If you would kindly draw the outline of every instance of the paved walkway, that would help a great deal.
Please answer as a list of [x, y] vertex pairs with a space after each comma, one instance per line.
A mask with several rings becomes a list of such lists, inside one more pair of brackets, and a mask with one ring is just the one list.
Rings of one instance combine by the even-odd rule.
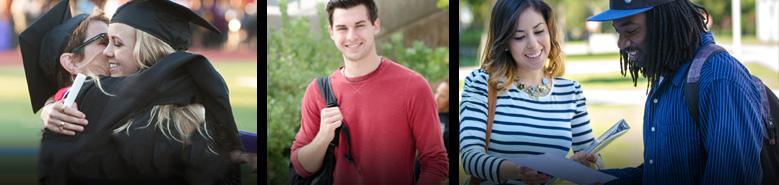
[[[646, 88], [640, 86], [626, 90], [584, 89], [589, 105], [643, 105], [647, 97]], [[742, 55], [737, 58], [744, 63], [758, 63], [776, 72], [779, 72], [779, 46], [771, 45], [744, 44], [742, 50]], [[613, 60], [592, 61], [580, 62], [572, 62], [566, 63], [566, 74], [588, 74], [611, 73], [620, 71], [618, 58]], [[463, 67], [459, 69], [458, 76], [459, 80], [463, 80], [473, 71], [479, 67]], [[584, 53], [587, 51], [579, 51], [588, 47], [581, 45], [573, 45], [566, 46], [566, 50], [576, 50], [572, 53]], [[720, 44], [726, 49], [732, 53], [732, 44]], [[775, 92], [779, 92], [779, 89], [771, 89]]]
[[[779, 45], [769, 45], [747, 44], [742, 44], [742, 52], [741, 56], [737, 56], [738, 60], [744, 63], [758, 63], [774, 71], [779, 71]], [[732, 55], [733, 51], [732, 44], [718, 44], [729, 51]]]
[[[566, 63], [566, 70], [565, 74], [569, 75], [572, 74], [590, 74], [607, 73], [618, 72], [620, 71], [618, 59], [615, 61], [610, 61], [606, 60], [600, 61], [575, 62]], [[461, 67], [458, 72], [459, 76], [458, 75], [459, 80], [463, 80], [472, 72], [479, 68], [474, 66], [475, 67]]]
[[[638, 86], [640, 87], [635, 87], [635, 90], [614, 90], [592, 89], [585, 89], [584, 93], [587, 98], [587, 103], [591, 105], [601, 104], [599, 105], [643, 105], [646, 98], [646, 87]], [[566, 64], [566, 74], [593, 74], [602, 73], [619, 72], [619, 66], [609, 61], [594, 61], [592, 62], [575, 62]], [[459, 80], [463, 81], [472, 71], [477, 69], [477, 67], [465, 67], [459, 69]], [[459, 93], [458, 97], [462, 97], [462, 92]]]

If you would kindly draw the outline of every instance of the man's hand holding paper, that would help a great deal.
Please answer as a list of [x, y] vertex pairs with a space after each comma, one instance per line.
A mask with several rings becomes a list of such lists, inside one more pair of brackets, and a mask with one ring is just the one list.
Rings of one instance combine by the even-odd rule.
[[594, 154], [591, 154], [584, 151], [577, 151], [571, 158], [572, 160], [581, 164], [585, 166], [589, 167], [593, 169], [597, 169], [597, 164], [596, 166], [597, 158]]

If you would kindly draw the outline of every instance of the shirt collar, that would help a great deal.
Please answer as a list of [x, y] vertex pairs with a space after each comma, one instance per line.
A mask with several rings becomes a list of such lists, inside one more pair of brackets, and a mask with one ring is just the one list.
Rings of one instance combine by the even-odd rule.
[[[672, 81], [674, 86], [680, 86], [685, 80], [688, 68], [689, 68], [693, 60], [689, 60], [680, 66], [677, 70], [673, 76], [673, 80]], [[714, 39], [711, 32], [706, 32], [701, 34], [702, 40], [701, 38], [701, 43], [698, 48], [696, 52], [696, 55], [706, 44], [710, 43], [714, 43]]]

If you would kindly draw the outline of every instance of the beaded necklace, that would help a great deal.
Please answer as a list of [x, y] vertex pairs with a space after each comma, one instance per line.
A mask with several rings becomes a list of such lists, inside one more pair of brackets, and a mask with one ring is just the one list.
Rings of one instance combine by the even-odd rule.
[[515, 80], [518, 89], [527, 93], [529, 96], [535, 100], [538, 100], [538, 97], [545, 95], [549, 89], [547, 77], [542, 79], [542, 84], [534, 87], [530, 86], [526, 86], [523, 82], [520, 82], [518, 77], [516, 77]]

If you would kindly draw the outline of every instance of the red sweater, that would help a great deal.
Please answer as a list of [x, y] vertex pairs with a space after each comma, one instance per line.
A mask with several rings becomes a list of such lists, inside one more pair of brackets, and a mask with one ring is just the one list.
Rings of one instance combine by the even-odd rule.
[[[436, 106], [430, 86], [421, 75], [385, 58], [378, 70], [369, 79], [359, 82], [348, 82], [338, 68], [331, 76], [331, 83], [345, 122], [348, 126], [351, 134], [352, 154], [362, 174], [358, 175], [357, 169], [351, 163], [347, 163], [342, 156], [347, 152], [346, 137], [340, 136], [340, 146], [335, 149], [336, 163], [334, 174], [334, 184], [414, 184], [414, 168], [415, 152], [419, 150], [422, 167], [418, 184], [440, 184], [448, 175], [448, 161], [442, 138]], [[299, 149], [312, 141], [319, 130], [321, 109], [327, 108], [315, 80], [309, 84], [302, 102], [302, 112], [301, 127], [291, 148], [291, 162], [298, 174], [305, 178], [315, 173], [308, 173], [300, 164], [297, 157]]]
[[65, 93], [67, 93], [70, 87], [65, 87], [58, 90], [58, 91], [55, 95], [55, 102], [64, 99]]

